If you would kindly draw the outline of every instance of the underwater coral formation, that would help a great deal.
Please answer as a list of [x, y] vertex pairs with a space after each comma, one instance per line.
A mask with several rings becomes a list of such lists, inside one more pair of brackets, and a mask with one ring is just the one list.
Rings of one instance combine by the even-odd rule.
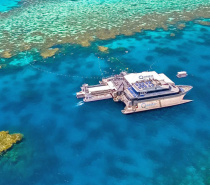
[[210, 26], [210, 22], [206, 21], [203, 21], [200, 20], [196, 21], [196, 23], [206, 26]]
[[2, 153], [7, 151], [9, 149], [15, 144], [21, 141], [23, 137], [23, 135], [18, 133], [13, 134], [9, 134], [9, 131], [1, 131], [0, 134], [0, 154], [2, 154]]
[[108, 50], [108, 47], [102, 46], [98, 46], [98, 50], [102, 52], [106, 52], [107, 54]]
[[[34, 48], [41, 53], [55, 45], [68, 43], [75, 44], [79, 44], [85, 47], [89, 46], [92, 41], [98, 39], [104, 40], [114, 38], [118, 35], [130, 35], [143, 30], [153, 30], [160, 28], [167, 30], [170, 25], [174, 25], [180, 21], [188, 21], [203, 17], [208, 19], [210, 16], [210, 1], [190, 0], [176, 0], [172, 1], [162, 0], [149, 1], [145, 0], [128, 0], [104, 1], [97, 0], [65, 1], [58, 0], [48, 1], [31, 1], [27, 0], [27, 3], [20, 7], [6, 13], [0, 14], [0, 56], [3, 58], [9, 58], [24, 51], [29, 50]], [[183, 30], [183, 24], [178, 27]]]
[[44, 58], [46, 58], [54, 56], [54, 55], [59, 49], [58, 48], [50, 49], [52, 48], [48, 49], [45, 51], [41, 53], [41, 56]]

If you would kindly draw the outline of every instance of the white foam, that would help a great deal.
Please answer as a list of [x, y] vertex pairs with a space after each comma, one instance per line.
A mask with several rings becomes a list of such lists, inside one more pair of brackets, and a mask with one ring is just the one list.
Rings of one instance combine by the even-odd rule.
[[76, 104], [77, 108], [79, 106], [81, 106], [85, 103], [82, 101], [81, 101]]

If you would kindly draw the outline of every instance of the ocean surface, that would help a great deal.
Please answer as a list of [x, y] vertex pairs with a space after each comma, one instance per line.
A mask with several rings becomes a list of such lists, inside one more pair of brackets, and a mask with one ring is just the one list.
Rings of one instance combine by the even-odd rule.
[[[1, 58], [1, 64], [11, 64], [0, 70], [0, 130], [8, 130], [12, 133], [21, 133], [25, 135], [23, 141], [15, 146], [0, 158], [0, 185], [62, 185], [66, 184], [79, 185], [210, 185], [210, 98], [209, 94], [210, 82], [210, 26], [198, 24], [195, 20], [184, 22], [185, 26], [181, 29], [177, 29], [176, 25], [171, 26], [169, 30], [158, 28], [152, 31], [148, 30], [128, 36], [120, 35], [115, 38], [106, 40], [96, 39], [87, 47], [72, 43], [58, 44], [52, 47], [59, 48], [59, 52], [52, 57], [45, 59], [41, 58], [38, 51], [25, 51], [8, 59]], [[184, 98], [193, 100], [193, 102], [173, 107], [127, 115], [123, 115], [121, 111], [125, 106], [121, 103], [115, 103], [112, 99], [95, 102], [85, 103], [75, 97], [83, 83], [97, 84], [101, 78], [120, 73], [122, 71], [134, 72], [153, 71], [164, 73], [177, 84], [192, 85], [193, 89]], [[177, 79], [176, 72], [186, 70], [189, 74], [187, 78]], [[109, 48], [109, 53], [103, 53], [98, 50], [97, 46], [105, 46]], [[0, 4], [0, 12], [4, 8], [4, 4]]]

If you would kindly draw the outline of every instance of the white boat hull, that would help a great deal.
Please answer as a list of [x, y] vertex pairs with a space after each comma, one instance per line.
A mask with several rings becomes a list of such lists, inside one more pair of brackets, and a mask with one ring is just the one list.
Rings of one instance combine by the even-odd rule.
[[141, 102], [136, 105], [138, 106], [128, 107], [126, 106], [124, 110], [122, 110], [123, 115], [124, 114], [128, 114], [132, 113], [145, 111], [150, 110], [162, 108], [167, 107], [178, 105], [190, 102], [193, 100], [183, 100], [183, 99], [185, 95], [186, 94], [174, 97], [166, 98], [165, 98], [149, 101]]

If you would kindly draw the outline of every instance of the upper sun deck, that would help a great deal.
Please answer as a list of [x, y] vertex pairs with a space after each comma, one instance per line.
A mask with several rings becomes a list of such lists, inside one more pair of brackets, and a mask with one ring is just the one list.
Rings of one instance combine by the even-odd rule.
[[169, 90], [170, 87], [169, 84], [165, 83], [165, 81], [149, 80], [147, 81], [137, 82], [133, 84], [132, 85], [132, 86], [136, 92], [140, 92], [138, 93], [145, 92], [150, 92], [162, 90]]
[[173, 84], [169, 84], [162, 80], [161, 81], [155, 80], [150, 80], [142, 82], [137, 82], [133, 84], [125, 90], [125, 94], [127, 95], [129, 99], [140, 99], [153, 97], [165, 95], [170, 95], [175, 94], [179, 92], [179, 88]]

